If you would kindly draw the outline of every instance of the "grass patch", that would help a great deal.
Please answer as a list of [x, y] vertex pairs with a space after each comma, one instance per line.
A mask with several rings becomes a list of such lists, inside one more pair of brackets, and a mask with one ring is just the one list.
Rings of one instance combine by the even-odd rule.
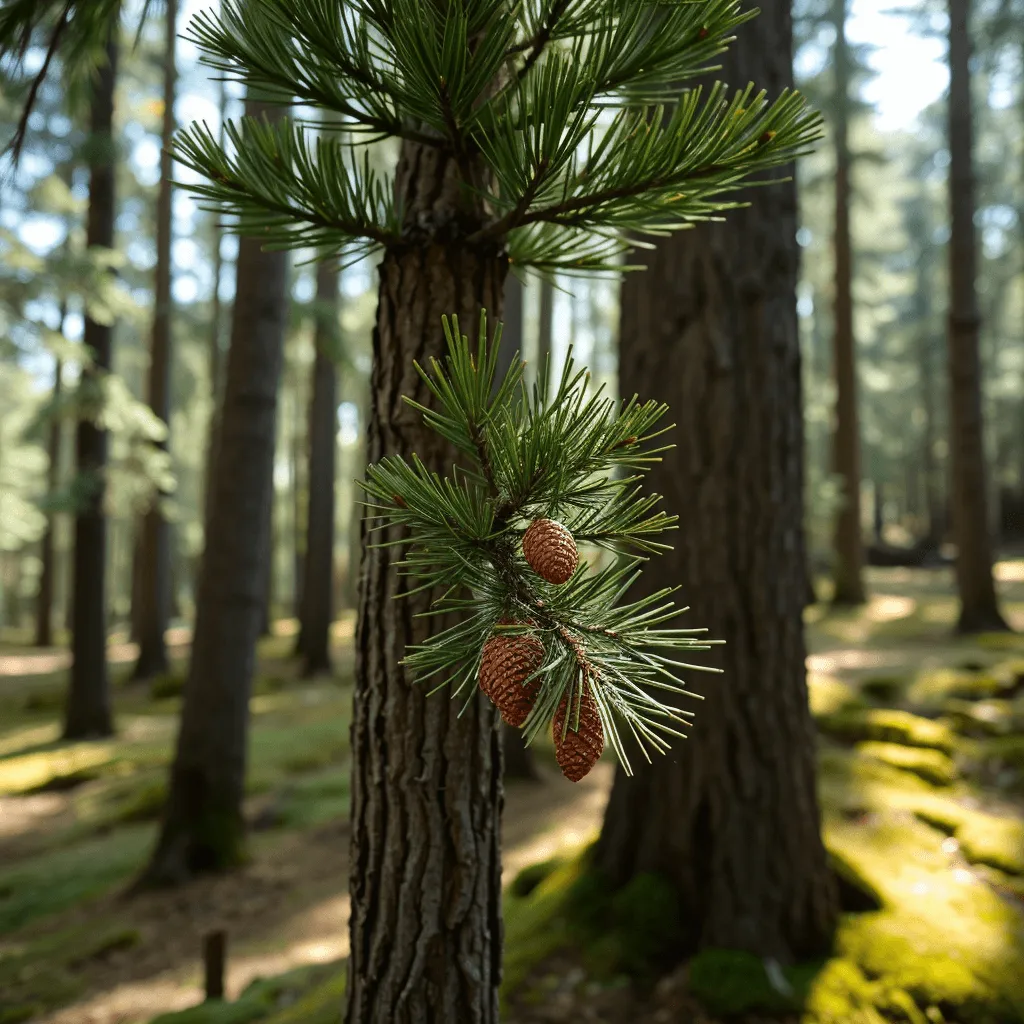
[[139, 866], [152, 841], [152, 828], [145, 826], [132, 826], [64, 848], [50, 851], [25, 862], [0, 871], [0, 935], [99, 895], [128, 878]]

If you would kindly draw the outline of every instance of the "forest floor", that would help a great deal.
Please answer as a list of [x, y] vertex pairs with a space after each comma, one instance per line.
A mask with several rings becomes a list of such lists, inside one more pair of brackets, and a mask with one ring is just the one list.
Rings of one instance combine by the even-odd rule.
[[[821, 736], [821, 789], [828, 849], [866, 903], [844, 917], [835, 957], [803, 973], [766, 971], [758, 961], [726, 964], [742, 991], [721, 981], [723, 964], [707, 957], [641, 991], [604, 959], [599, 970], [558, 911], [580, 870], [580, 854], [597, 830], [612, 773], [608, 760], [576, 787], [553, 770], [550, 749], [538, 748], [543, 781], [509, 786], [504, 826], [505, 874], [509, 884], [528, 866], [547, 861], [528, 889], [517, 882], [508, 894], [507, 1020], [516, 1024], [569, 1020], [639, 1024], [791, 1016], [804, 1004], [816, 1024], [1024, 1021], [1024, 1011], [1004, 989], [1024, 968], [1024, 636], [953, 637], [956, 608], [949, 570], [869, 570], [870, 604], [853, 613], [808, 609], [809, 685]], [[228, 1005], [183, 1014], [177, 1024], [331, 1024], [338, 1020], [337, 963], [347, 954], [348, 760], [352, 627], [350, 617], [337, 623], [335, 675], [300, 684], [290, 657], [294, 624], [278, 622], [276, 635], [262, 642], [253, 716], [247, 810], [253, 828], [250, 864], [234, 874], [128, 900], [122, 894], [152, 848], [172, 746], [189, 635], [174, 633], [174, 670], [150, 688], [127, 683], [133, 647], [118, 641], [110, 648], [119, 734], [110, 741], [62, 745], [57, 721], [66, 677], [67, 653], [20, 648], [9, 635], [0, 644], [0, 1024], [134, 1024], [196, 1005], [201, 997], [200, 938], [214, 927], [229, 933]], [[1003, 606], [1017, 629], [1024, 631], [1024, 561], [998, 566]], [[955, 964], [934, 976], [900, 954], [907, 944], [931, 964]]]

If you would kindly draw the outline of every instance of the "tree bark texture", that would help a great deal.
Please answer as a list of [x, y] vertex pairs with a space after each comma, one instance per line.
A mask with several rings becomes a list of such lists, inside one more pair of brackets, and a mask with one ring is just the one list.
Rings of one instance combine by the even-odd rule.
[[332, 266], [323, 262], [317, 269], [317, 319], [309, 429], [308, 484], [305, 560], [298, 646], [303, 659], [302, 674], [307, 677], [331, 670], [330, 629], [333, 618], [335, 491], [337, 440], [337, 371], [335, 361], [338, 355], [339, 334], [338, 311], [338, 271]]
[[970, 0], [949, 0], [949, 43], [950, 87], [948, 107], [950, 164], [949, 177], [951, 231], [948, 249], [951, 287], [948, 332], [951, 412], [950, 445], [952, 524], [957, 549], [956, 574], [961, 607], [957, 630], [967, 633], [1008, 629], [998, 607], [992, 571], [993, 557], [988, 509], [982, 404], [982, 377], [979, 352], [980, 319], [975, 286], [976, 273], [975, 186], [973, 163], [973, 125], [970, 66], [971, 44], [969, 32]]
[[[173, 196], [171, 148], [175, 126], [177, 0], [166, 0], [165, 17], [166, 28], [164, 66], [161, 169], [157, 203], [154, 309], [148, 385], [150, 409], [165, 424], [169, 423], [171, 406], [172, 298], [172, 250], [173, 238], [172, 205]], [[171, 593], [171, 550], [169, 526], [156, 499], [143, 518], [140, 553], [138, 630], [139, 654], [133, 672], [134, 681], [147, 680], [166, 672], [170, 665], [165, 638], [170, 613]], [[166, 451], [169, 443], [165, 439], [157, 445]]]
[[[228, 868], [240, 861], [244, 845], [243, 807], [249, 701], [265, 586], [277, 405], [287, 313], [287, 257], [282, 252], [261, 252], [259, 239], [242, 237], [239, 244], [237, 293], [225, 375], [224, 399], [205, 548], [198, 586], [195, 630], [167, 806], [157, 847], [142, 880], [144, 884], [176, 884], [200, 872]], [[282, 109], [247, 99], [246, 115], [277, 120]]]
[[[56, 566], [55, 551], [55, 513], [49, 512], [47, 522], [47, 527], [41, 542], [41, 570], [36, 610], [35, 646], [48, 647], [53, 644], [53, 614]], [[62, 420], [56, 411], [49, 424], [47, 451], [48, 456], [47, 487], [50, 494], [55, 492], [58, 484], [60, 465]], [[59, 403], [62, 391], [62, 361], [58, 358], [55, 362], [53, 393], [53, 399], [55, 406]], [[63, 332], [66, 308], [62, 305], [61, 318], [61, 332]]]
[[847, 0], [839, 0], [835, 8], [836, 39], [834, 48], [835, 116], [833, 125], [835, 156], [834, 282], [834, 365], [836, 396], [833, 446], [833, 469], [842, 479], [844, 501], [837, 513], [835, 528], [835, 555], [833, 603], [839, 605], [858, 605], [865, 600], [863, 580], [863, 545], [860, 504], [861, 460], [852, 292], [852, 242], [850, 226], [851, 166], [848, 137], [848, 119], [850, 80], [850, 57], [845, 34], [847, 15]]
[[[665, 956], [675, 961], [702, 947], [735, 948], [785, 961], [827, 950], [836, 917], [836, 894], [822, 841], [815, 784], [815, 737], [808, 706], [802, 615], [806, 588], [803, 506], [804, 451], [800, 359], [795, 293], [798, 268], [795, 186], [787, 182], [749, 192], [750, 209], [731, 212], [724, 224], [702, 225], [664, 241], [647, 258], [647, 271], [626, 275], [621, 296], [620, 393], [666, 400], [678, 425], [669, 439], [678, 445], [651, 474], [650, 488], [665, 495], [665, 508], [681, 517], [673, 551], [650, 561], [641, 579], [645, 591], [680, 584], [681, 603], [693, 605], [694, 623], [727, 643], [699, 657], [725, 674], [703, 677], [706, 701], [686, 704], [696, 715], [689, 737], [649, 764], [637, 755], [632, 779], [617, 771], [593, 865], [615, 889], [642, 873], [655, 872], [673, 883], [680, 901], [680, 943]], [[773, 0], [755, 22], [743, 27], [726, 60], [726, 81], [756, 80], [773, 95], [792, 83], [790, 5]]]
[[[462, 705], [410, 678], [400, 663], [408, 647], [446, 625], [443, 620], [418, 618], [435, 595], [423, 593], [395, 599], [416, 585], [393, 568], [394, 550], [364, 547], [370, 538], [364, 521], [356, 650], [356, 681], [352, 744], [351, 936], [347, 996], [347, 1024], [492, 1024], [498, 1020], [498, 987], [501, 970], [501, 880], [499, 827], [502, 799], [500, 736], [496, 711], [478, 691], [460, 718]], [[462, 332], [475, 338], [481, 307], [487, 310], [490, 330], [501, 316], [506, 260], [499, 250], [478, 250], [464, 241], [483, 219], [475, 197], [461, 187], [454, 164], [438, 152], [405, 141], [396, 173], [396, 194], [406, 212], [404, 245], [387, 250], [380, 267], [379, 303], [374, 336], [367, 452], [370, 463], [388, 455], [417, 453], [431, 470], [450, 474], [453, 452], [402, 399], [403, 394], [428, 405], [433, 401], [412, 365], [444, 354], [442, 315], [458, 314]], [[392, 531], [380, 531], [372, 540], [392, 539]]]
[[[72, 663], [64, 726], [64, 739], [79, 739], [113, 734], [113, 725], [107, 661], [106, 594], [107, 529], [105, 502], [108, 435], [88, 413], [78, 421], [76, 433], [76, 467], [88, 489], [75, 516], [73, 571]], [[94, 80], [90, 101], [90, 129], [93, 152], [89, 168], [89, 201], [86, 232], [87, 247], [113, 248], [116, 212], [113, 117], [118, 54], [117, 47], [118, 19], [114, 18], [106, 48], [106, 60]], [[83, 339], [92, 359], [83, 369], [78, 387], [89, 405], [89, 392], [101, 389], [112, 364], [112, 326], [97, 323], [86, 315]]]

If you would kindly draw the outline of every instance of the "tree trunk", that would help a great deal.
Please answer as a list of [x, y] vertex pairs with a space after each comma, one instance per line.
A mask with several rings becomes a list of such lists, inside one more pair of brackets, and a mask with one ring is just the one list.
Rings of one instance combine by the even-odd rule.
[[321, 263], [317, 269], [316, 347], [313, 375], [309, 430], [308, 490], [305, 557], [298, 649], [303, 658], [302, 675], [308, 677], [331, 670], [330, 629], [333, 618], [335, 486], [337, 439], [337, 374], [335, 360], [338, 355], [338, 271], [328, 263]]
[[[681, 929], [673, 948], [664, 951], [667, 964], [705, 947], [742, 949], [783, 962], [827, 951], [836, 916], [836, 893], [821, 838], [815, 782], [814, 731], [808, 707], [802, 615], [806, 588], [803, 500], [804, 450], [796, 294], [798, 263], [795, 187], [791, 183], [750, 191], [751, 208], [730, 213], [728, 221], [672, 235], [647, 256], [647, 272], [626, 275], [621, 295], [620, 392], [666, 400], [679, 424], [672, 439], [678, 446], [649, 476], [668, 509], [680, 515], [678, 535], [686, 541], [644, 567], [643, 590], [679, 584], [700, 625], [727, 642], [701, 659], [725, 670], [705, 686], [688, 741], [677, 741], [669, 755], [634, 759], [635, 779], [618, 770], [594, 858], [594, 869], [615, 889], [645, 871], [661, 874], [678, 892]], [[773, 0], [729, 49], [723, 76], [728, 81], [757, 80], [772, 96], [792, 84], [790, 12], [786, 0]]]
[[[166, 28], [165, 46], [161, 170], [157, 205], [154, 310], [149, 377], [149, 403], [154, 415], [169, 425], [171, 407], [172, 253], [173, 236], [172, 209], [173, 192], [171, 147], [175, 130], [176, 42], [178, 0], [166, 0], [165, 18]], [[140, 553], [138, 630], [139, 654], [132, 675], [134, 681], [148, 680], [167, 672], [170, 664], [165, 639], [170, 612], [171, 586], [171, 550], [169, 525], [161, 512], [159, 495], [143, 519]], [[168, 445], [166, 439], [157, 446], [166, 450]]]
[[949, 187], [951, 226], [949, 249], [951, 298], [949, 321], [951, 502], [953, 531], [957, 548], [956, 574], [961, 607], [957, 628], [962, 633], [1004, 630], [1008, 628], [998, 608], [992, 572], [993, 559], [988, 512], [979, 348], [980, 319], [975, 288], [976, 256], [973, 144], [969, 22], [970, 0], [949, 0], [949, 142], [950, 158]]
[[[197, 873], [228, 868], [241, 862], [244, 845], [243, 806], [249, 702], [264, 589], [277, 408], [287, 309], [287, 256], [278, 252], [261, 252], [258, 239], [242, 238], [239, 245], [237, 293], [225, 377], [225, 390], [210, 515], [198, 589], [195, 628], [169, 796], [158, 844], [141, 882], [150, 885], [181, 883]], [[247, 99], [246, 115], [279, 120], [282, 108]]]
[[301, 466], [304, 457], [309, 460], [308, 438], [303, 437], [303, 410], [306, 406], [303, 400], [303, 391], [298, 360], [294, 365], [292, 396], [292, 408], [293, 412], [289, 463], [292, 506], [291, 513], [292, 595], [292, 611], [296, 618], [301, 619], [304, 588], [303, 578], [304, 574], [306, 541], [304, 533], [304, 520], [302, 504], [303, 484]]
[[552, 282], [542, 277], [540, 284], [539, 318], [538, 331], [537, 372], [538, 380], [548, 383], [544, 375], [551, 355], [554, 295], [554, 290]]
[[[40, 647], [50, 647], [53, 643], [53, 614], [55, 583], [55, 513], [49, 512], [47, 519], [47, 527], [41, 542], [41, 571], [36, 609], [35, 646]], [[47, 451], [48, 455], [47, 486], [50, 496], [56, 491], [59, 478], [62, 421], [56, 408], [49, 426]], [[53, 396], [55, 406], [59, 403], [62, 391], [62, 361], [58, 358], [55, 362]], [[66, 310], [62, 304], [60, 330], [63, 334]]]
[[[501, 748], [496, 710], [478, 692], [460, 717], [463, 701], [452, 701], [410, 678], [400, 663], [409, 644], [420, 642], [446, 622], [418, 617], [437, 595], [424, 592], [394, 600], [416, 586], [393, 567], [394, 551], [365, 547], [360, 577], [354, 716], [352, 729], [351, 908], [346, 1021], [355, 1024], [496, 1024], [501, 966], [500, 814], [502, 805]], [[499, 252], [471, 247], [463, 239], [484, 217], [474, 193], [461, 187], [455, 168], [436, 150], [404, 142], [396, 174], [396, 196], [405, 211], [405, 231], [412, 244], [386, 251], [380, 267], [379, 305], [374, 333], [368, 444], [368, 461], [416, 452], [432, 471], [449, 473], [454, 452], [400, 396], [433, 402], [412, 364], [443, 355], [442, 314], [458, 314], [462, 332], [474, 337], [481, 307], [487, 308], [490, 328], [501, 315], [506, 260]], [[374, 540], [392, 540], [394, 530], [375, 532]]]
[[[108, 439], [107, 431], [97, 425], [93, 407], [78, 421], [76, 437], [77, 472], [86, 486], [75, 520], [73, 571], [72, 663], [63, 734], [66, 740], [112, 735], [113, 725], [107, 661], [106, 596], [107, 527], [104, 505]], [[87, 247], [113, 248], [116, 213], [115, 181], [116, 177], [113, 124], [119, 19], [113, 18], [103, 66], [94, 78], [90, 100], [90, 128], [94, 154], [90, 162], [89, 205], [87, 216]], [[98, 323], [86, 316], [83, 340], [92, 360], [82, 370], [79, 389], [87, 407], [112, 365], [112, 326]]]
[[836, 114], [833, 127], [835, 140], [834, 309], [834, 367], [836, 387], [836, 402], [833, 445], [834, 471], [842, 478], [844, 501], [837, 514], [835, 529], [835, 558], [833, 603], [839, 605], [858, 605], [865, 600], [863, 580], [863, 548], [860, 517], [861, 462], [852, 297], [852, 243], [850, 229], [850, 157], [848, 141], [848, 123], [850, 60], [845, 34], [847, 0], [839, 0], [836, 6], [834, 61]]

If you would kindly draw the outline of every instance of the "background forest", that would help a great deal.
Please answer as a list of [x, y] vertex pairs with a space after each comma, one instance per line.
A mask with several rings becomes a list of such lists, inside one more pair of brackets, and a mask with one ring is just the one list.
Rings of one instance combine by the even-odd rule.
[[[786, 551], [759, 558], [758, 514], [739, 507], [729, 527], [752, 538], [718, 563], [692, 553], [716, 543], [707, 506], [683, 517], [675, 566], [691, 616], [741, 653], [708, 683], [770, 732], [722, 732], [752, 739], [744, 754], [708, 753], [701, 802], [685, 786], [617, 775], [611, 753], [576, 787], [556, 774], [548, 734], [529, 747], [504, 727], [502, 1020], [910, 1022], [1004, 1024], [1024, 1015], [1024, 698], [1024, 80], [1024, 5], [1017, 0], [929, 1], [894, 11], [877, 0], [793, 0], [792, 75], [823, 119], [823, 139], [797, 165], [799, 389], [751, 362], [752, 373], [791, 413], [762, 432], [799, 430], [803, 455], [749, 502], [777, 502]], [[351, 244], [338, 262], [317, 263], [315, 245], [286, 254], [237, 237], [190, 189], [202, 176], [166, 155], [173, 132], [197, 120], [223, 141], [228, 120], [274, 108], [210, 72], [186, 27], [209, 3], [126, 0], [97, 76], [74, 74], [74, 37], [50, 54], [44, 25], [0, 68], [0, 494], [0, 1023], [339, 1024], [346, 981], [353, 701], [359, 631], [362, 492], [371, 409], [379, 257]], [[701, 365], [667, 353], [675, 329], [663, 296], [705, 277], [681, 254], [636, 275], [509, 277], [504, 293], [504, 361], [521, 350], [529, 382], [572, 350], [598, 386], [624, 398], [660, 380], [676, 427], [659, 486], [680, 506], [665, 479], [758, 480], [757, 471], [707, 454], [744, 441], [724, 425], [761, 414], [738, 390], [732, 413], [706, 413]], [[751, 848], [751, 834], [814, 874], [819, 843], [830, 888], [798, 893], [738, 855], [699, 877], [665, 866], [666, 848], [697, 865], [702, 842]], [[774, 813], [793, 827], [763, 832], [748, 778], [777, 771], [782, 747], [805, 750], [818, 794], [783, 794]], [[242, 803], [241, 833], [197, 840], [183, 778], [222, 762], [225, 782], [208, 799]], [[735, 31], [763, 51], [788, 5], [765, 0], [765, 14]], [[364, 148], [369, 170], [393, 172], [401, 142], [388, 137]], [[790, 602], [802, 612], [803, 634], [751, 624]], [[790, 296], [767, 275], [760, 287], [783, 321]], [[806, 653], [806, 672], [786, 691], [770, 681]], [[257, 605], [262, 628], [255, 647], [245, 639], [244, 616]], [[716, 817], [716, 794], [737, 793], [735, 817]], [[0, 38], [17, 11], [18, 0], [0, 0]], [[660, 824], [669, 801], [688, 838]], [[201, 602], [211, 617], [192, 639]], [[800, 594], [780, 571], [796, 565]], [[234, 541], [204, 549], [208, 534]]]

